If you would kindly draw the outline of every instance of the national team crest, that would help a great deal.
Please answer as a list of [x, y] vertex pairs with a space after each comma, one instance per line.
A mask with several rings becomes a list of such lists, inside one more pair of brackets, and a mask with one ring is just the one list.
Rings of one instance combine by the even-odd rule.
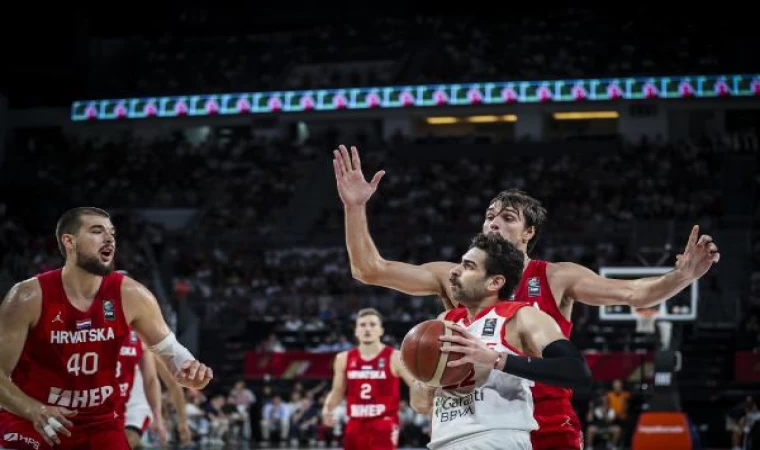
[[481, 336], [494, 336], [495, 334], [496, 327], [498, 320], [495, 318], [487, 318], [484, 320], [484, 324]]
[[385, 360], [384, 358], [380, 358], [378, 362], [378, 368], [380, 369], [384, 369], [385, 367]]
[[135, 331], [131, 331], [130, 334], [130, 343], [133, 344], [137, 344], [138, 340], [138, 337], [136, 332]]
[[114, 321], [115, 319], [115, 310], [114, 305], [112, 300], [104, 300], [103, 303], [104, 318], [108, 321]]
[[540, 281], [538, 277], [533, 277], [528, 280], [528, 297], [539, 297], [541, 294]]

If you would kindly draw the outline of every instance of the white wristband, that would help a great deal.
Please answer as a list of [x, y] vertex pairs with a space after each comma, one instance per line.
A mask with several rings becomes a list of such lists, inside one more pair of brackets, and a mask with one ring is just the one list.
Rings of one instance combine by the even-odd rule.
[[162, 341], [155, 345], [148, 348], [161, 357], [171, 371], [173, 373], [177, 373], [186, 361], [194, 361], [196, 358], [181, 344], [177, 341], [173, 332], [170, 332]]

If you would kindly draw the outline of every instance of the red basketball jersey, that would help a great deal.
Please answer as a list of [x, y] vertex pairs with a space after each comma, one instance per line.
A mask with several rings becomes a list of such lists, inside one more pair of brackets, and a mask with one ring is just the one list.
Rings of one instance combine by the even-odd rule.
[[[534, 450], [541, 450], [557, 448], [579, 448], [581, 441], [580, 422], [571, 403], [572, 389], [556, 387], [536, 382], [531, 390], [534, 400], [534, 416], [539, 425], [539, 429], [531, 433], [532, 442]], [[572, 322], [563, 316], [551, 291], [546, 274], [547, 261], [531, 260], [525, 270], [513, 297], [513, 301], [530, 303], [554, 319], [559, 326], [563, 335], [569, 339], [573, 326]]]
[[347, 415], [352, 419], [370, 419], [388, 417], [397, 422], [400, 398], [399, 378], [392, 373], [391, 365], [394, 348], [386, 345], [379, 354], [371, 360], [363, 360], [357, 347], [347, 352], [346, 371], [346, 391]]
[[[563, 335], [569, 339], [574, 324], [563, 316], [550, 289], [546, 274], [547, 261], [531, 260], [524, 272], [520, 283], [516, 289], [513, 297], [513, 301], [528, 303], [536, 307], [554, 319], [559, 326]], [[548, 386], [537, 382], [533, 389], [534, 398], [539, 399], [544, 397], [567, 398], [572, 398], [572, 390], [568, 389]]]
[[119, 390], [119, 404], [117, 408], [117, 413], [123, 418], [135, 378], [135, 374], [139, 362], [143, 355], [143, 349], [142, 342], [136, 332], [130, 328], [128, 338], [124, 340], [120, 350], [116, 374], [118, 380]]
[[88, 311], [80, 311], [69, 302], [62, 285], [61, 268], [37, 275], [42, 291], [41, 313], [38, 323], [29, 333], [19, 361], [11, 376], [12, 381], [26, 394], [45, 404], [77, 410], [78, 414], [70, 419], [75, 423], [89, 423], [115, 419], [114, 413], [119, 397], [116, 377], [117, 361], [121, 345], [128, 333], [128, 327], [122, 310], [121, 293], [122, 275], [116, 272], [102, 278], [102, 283]]

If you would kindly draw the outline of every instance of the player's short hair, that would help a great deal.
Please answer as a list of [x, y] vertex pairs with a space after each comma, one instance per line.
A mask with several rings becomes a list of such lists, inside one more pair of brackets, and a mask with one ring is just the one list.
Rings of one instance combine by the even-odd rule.
[[473, 238], [470, 245], [470, 249], [475, 248], [482, 250], [486, 253], [485, 268], [486, 276], [501, 275], [505, 277], [505, 285], [498, 291], [499, 299], [508, 299], [512, 294], [518, 285], [521, 279], [524, 265], [524, 253], [511, 243], [499, 235], [490, 234], [488, 235], [481, 233]]
[[76, 234], [79, 230], [82, 224], [81, 217], [85, 215], [94, 215], [109, 218], [111, 217], [109, 213], [102, 209], [94, 207], [76, 207], [65, 212], [58, 220], [56, 226], [56, 237], [59, 250], [64, 258], [66, 258], [66, 250], [61, 238], [65, 234]]
[[511, 207], [520, 211], [524, 218], [526, 226], [530, 227], [534, 227], [535, 232], [533, 237], [528, 243], [528, 251], [532, 251], [538, 239], [541, 230], [547, 218], [547, 210], [538, 199], [532, 197], [521, 190], [512, 188], [500, 192], [497, 196], [492, 199], [489, 205], [497, 201], [501, 202], [502, 208]]
[[359, 310], [356, 317], [357, 320], [362, 317], [373, 315], [377, 317], [380, 321], [382, 324], [383, 318], [382, 314], [379, 311], [374, 308], [365, 308], [360, 310]]

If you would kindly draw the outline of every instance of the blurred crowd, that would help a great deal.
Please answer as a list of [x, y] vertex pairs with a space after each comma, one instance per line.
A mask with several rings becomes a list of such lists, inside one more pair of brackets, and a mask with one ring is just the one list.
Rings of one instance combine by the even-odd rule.
[[632, 5], [624, 14], [574, 7], [555, 10], [525, 8], [500, 16], [428, 16], [358, 15], [349, 20], [313, 15], [312, 20], [275, 28], [240, 20], [246, 13], [212, 11], [208, 8], [188, 6], [184, 12], [162, 15], [158, 12], [141, 19], [150, 24], [155, 20], [156, 30], [172, 30], [125, 37], [98, 23], [102, 18], [90, 17], [93, 38], [103, 37], [103, 45], [89, 47], [93, 61], [102, 61], [104, 75], [88, 82], [91, 96], [184, 94], [291, 88], [298, 89], [481, 80], [489, 81], [640, 75], [711, 73], [753, 70], [751, 61], [734, 39], [713, 39], [717, 36], [734, 36], [740, 40], [743, 30], [728, 18], [699, 15], [678, 22], [645, 8]]

